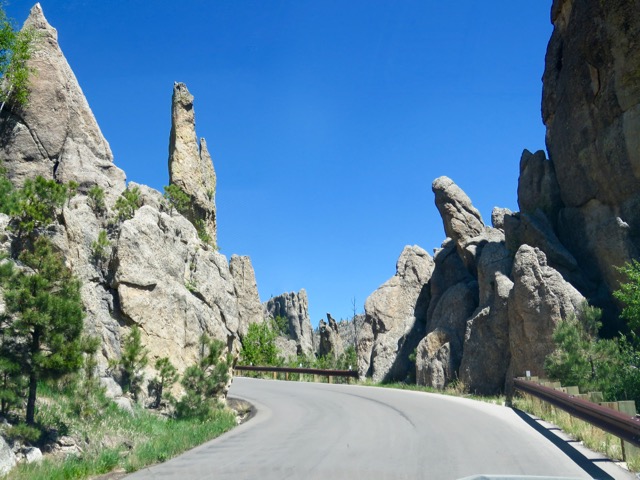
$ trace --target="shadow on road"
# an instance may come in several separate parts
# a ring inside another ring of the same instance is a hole
[[[613,462],[608,459],[589,459],[577,450],[571,445],[571,441],[564,440],[554,433],[555,428],[546,428],[533,418],[526,413],[520,410],[514,408],[513,410],[522,420],[550,441],[588,474],[593,478],[604,480],[614,480],[614,478],[595,464],[595,462]]]

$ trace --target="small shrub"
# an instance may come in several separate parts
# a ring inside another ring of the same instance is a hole
[[[21,423],[13,426],[5,432],[5,437],[11,441],[21,440],[24,443],[34,444],[37,443],[40,438],[42,433],[40,429],[26,424]]]
[[[105,197],[105,193],[103,189],[98,185],[94,185],[87,193],[89,204],[92,209],[96,214],[100,215],[104,214],[106,210]]]
[[[149,383],[149,392],[154,398],[152,405],[153,408],[159,408],[161,404],[166,391],[172,387],[174,383],[178,380],[179,376],[176,369],[167,357],[164,357],[157,360],[155,364],[155,367],[158,372],[158,376]]]
[[[191,206],[191,197],[184,192],[178,185],[172,184],[164,187],[164,192],[163,196],[168,202],[171,207],[176,209],[180,214],[184,215],[190,210]]]
[[[142,205],[142,201],[140,197],[140,191],[138,187],[134,187],[130,189],[127,188],[116,201],[115,205],[116,217],[117,221],[121,222],[130,219],[134,216],[136,210]]]
[[[222,405],[218,400],[229,379],[229,370],[233,362],[232,355],[223,353],[226,347],[222,341],[215,339],[211,339],[205,335],[200,338],[201,354],[200,362],[187,368],[183,375],[181,383],[185,390],[185,394],[176,405],[176,415],[178,419],[193,418],[204,420],[212,416],[215,411],[221,409]]]
[[[144,379],[143,369],[148,363],[148,350],[142,345],[140,328],[135,324],[124,338],[121,358],[112,364],[113,367],[119,367],[121,371],[121,381],[122,387],[125,392],[130,392],[136,401],[141,390],[141,384]]]
[[[108,250],[110,247],[110,242],[108,238],[106,230],[101,230],[98,235],[97,239],[91,243],[91,249],[92,257],[95,262],[100,264],[104,262],[108,259]]]

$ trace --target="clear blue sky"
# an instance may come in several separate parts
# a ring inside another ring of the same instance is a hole
[[[168,182],[167,164],[172,82],[184,81],[195,98],[197,134],[207,139],[217,174],[218,238],[222,253],[251,256],[262,301],[286,291],[307,289],[313,325],[328,312],[338,319],[350,316],[353,297],[360,312],[368,295],[395,273],[395,263],[405,244],[418,244],[431,253],[444,239],[443,225],[434,205],[431,183],[437,176],[448,175],[469,195],[487,223],[494,205],[515,209],[519,159],[523,149],[544,149],[544,129],[539,112],[545,49],[551,32],[549,16],[551,0],[506,1],[358,0],[223,1],[41,0],[46,18],[58,30],[60,43],[113,150],[116,164],[125,170],[128,179],[161,190]],[[13,0],[5,9],[21,25],[32,2]]]

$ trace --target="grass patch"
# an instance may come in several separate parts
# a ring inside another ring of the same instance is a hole
[[[469,393],[465,385],[460,382],[453,382],[443,390],[441,390],[431,387],[401,382],[377,383],[371,382],[370,380],[366,380],[360,384],[371,386],[376,386],[380,387],[414,391],[461,397],[494,404],[501,405],[505,405],[505,398],[503,395],[499,396],[482,396]]]
[[[216,410],[208,420],[177,420],[134,405],[134,414],[127,413],[105,397],[99,390],[89,394],[85,391],[70,392],[68,386],[56,387],[44,386],[38,403],[36,417],[47,437],[67,435],[74,438],[79,448],[78,454],[60,458],[49,457],[37,464],[23,464],[15,468],[6,478],[32,480],[81,479],[110,472],[117,469],[132,472],[149,465],[164,461],[220,435],[236,425],[235,414],[229,410]]]

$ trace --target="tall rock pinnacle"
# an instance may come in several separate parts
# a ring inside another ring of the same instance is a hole
[[[173,92],[172,105],[172,123],[169,148],[169,164],[170,184],[178,186],[191,198],[192,210],[186,214],[190,221],[198,228],[203,228],[215,245],[217,236],[215,198],[216,177],[211,157],[208,151],[205,139],[201,138],[199,144],[195,130],[195,118],[193,102],[194,98],[189,92],[184,83],[175,83]]]
[[[114,165],[112,152],[98,125],[74,74],[58,45],[56,29],[49,25],[39,4],[32,8],[23,28],[32,28],[36,32],[33,56],[27,65],[34,71],[29,80],[30,97],[26,107],[18,107],[7,103],[0,117],[0,156],[14,184],[21,185],[25,179],[39,175],[63,182],[76,181],[83,192],[95,185],[102,187],[109,198],[115,198],[125,187],[125,173]]]

